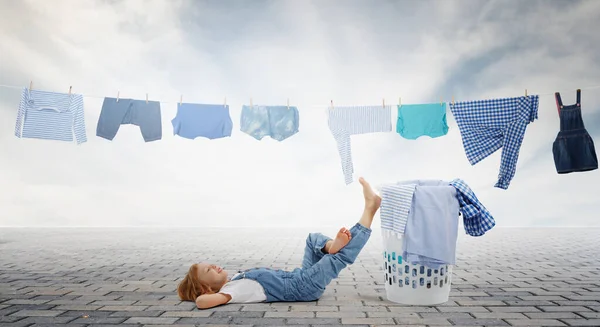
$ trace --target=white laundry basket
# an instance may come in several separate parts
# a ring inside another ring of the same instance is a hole
[[[452,269],[452,265],[443,265],[437,269],[433,269],[423,265],[406,263],[402,257],[403,248],[402,235],[382,228],[384,264],[383,262],[386,295],[388,300],[393,302],[410,305],[431,305],[440,304],[448,301],[451,288]]]

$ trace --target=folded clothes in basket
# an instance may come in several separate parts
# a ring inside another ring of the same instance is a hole
[[[404,260],[411,263],[424,265],[436,269],[445,264],[455,264],[455,258],[459,213],[462,213],[466,232],[473,236],[480,236],[495,225],[493,218],[485,208],[478,200],[470,188],[461,179],[456,179],[450,182],[439,180],[413,180],[384,185],[380,187],[382,199],[381,207],[382,229],[388,229],[402,236]],[[402,226],[401,231],[397,226]]]
[[[445,264],[455,264],[455,254],[458,228],[459,206],[456,189],[443,180],[420,180],[403,182],[400,184],[416,184],[411,208],[403,237],[403,254],[404,260],[411,263],[424,265],[436,269]]]

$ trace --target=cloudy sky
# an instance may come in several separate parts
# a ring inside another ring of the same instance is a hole
[[[352,137],[355,179],[362,175],[374,184],[410,179],[464,179],[493,214],[499,226],[598,226],[600,171],[562,175],[556,174],[551,147],[560,126],[552,94],[558,90],[567,104],[575,102],[575,89],[600,85],[600,1],[310,1],[306,0],[246,1],[133,1],[26,0],[0,2],[0,84],[18,86],[14,88],[0,87],[0,226],[350,226],[359,218],[363,204],[359,182],[345,186],[335,142],[327,126],[326,107],[331,99],[337,105],[379,105],[383,103],[426,103],[444,101],[520,96],[527,89],[529,94],[541,94],[539,120],[529,125],[521,150],[516,175],[507,191],[494,188],[500,163],[500,151],[473,167],[468,163],[457,126],[448,110],[449,134],[435,139],[407,140],[392,132]],[[85,95],[85,114],[88,142],[78,146],[73,143],[16,138],[13,130],[22,87],[27,87],[32,80],[34,89],[79,93]],[[122,125],[113,142],[94,136],[103,96],[115,97],[119,91],[121,97],[162,101],[163,140],[144,144],[138,126]],[[204,139],[189,140],[172,135],[171,122],[181,93],[185,102],[222,103],[226,97],[234,124],[232,137],[211,141]],[[253,98],[253,104],[282,105],[288,100],[300,110],[300,132],[282,143],[266,138],[259,142],[238,130],[241,107]],[[600,153],[600,88],[582,90],[583,117]]]

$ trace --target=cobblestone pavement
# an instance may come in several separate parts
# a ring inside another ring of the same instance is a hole
[[[186,325],[303,326],[368,325],[444,326],[600,326],[600,229],[571,228],[496,228],[479,238],[467,236],[461,228],[457,251],[457,264],[454,268],[450,301],[438,306],[407,306],[387,301],[383,284],[382,245],[378,229],[374,229],[371,239],[355,263],[346,269],[329,286],[319,302],[231,305],[199,311],[192,302],[180,302],[176,292],[177,284],[193,262],[206,261],[217,263],[230,272],[254,266],[267,266],[280,269],[292,269],[300,265],[308,229],[268,229],[238,230],[234,229],[80,228],[34,229],[0,228],[0,327],[43,326],[87,326],[98,327],[114,325]],[[336,230],[324,230],[330,235]]]

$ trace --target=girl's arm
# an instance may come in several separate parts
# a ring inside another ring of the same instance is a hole
[[[195,301],[198,308],[201,309],[205,309],[210,308],[227,303],[231,300],[231,296],[229,294],[217,293],[212,294],[204,294],[197,297]]]

